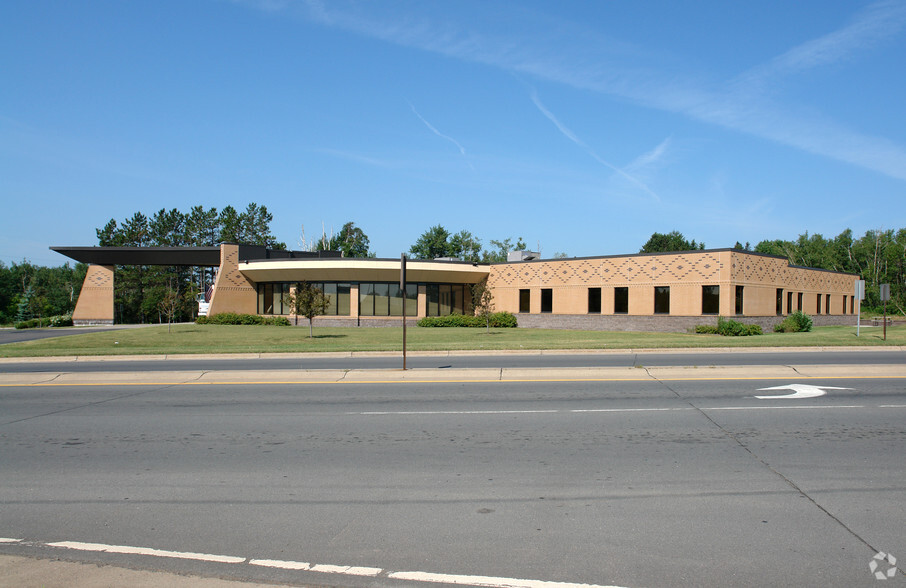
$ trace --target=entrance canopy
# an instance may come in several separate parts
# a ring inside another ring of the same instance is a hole
[[[54,251],[82,263],[111,266],[123,265],[198,266],[215,267],[220,265],[220,247],[49,247]]]

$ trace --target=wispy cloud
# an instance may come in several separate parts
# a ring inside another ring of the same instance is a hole
[[[531,97],[532,101],[541,113],[555,125],[560,132],[568,139],[583,149],[594,159],[606,167],[610,169],[640,188],[649,195],[653,197],[656,201],[660,202],[660,197],[643,182],[634,176],[628,173],[619,167],[609,162],[601,157],[555,116],[541,101],[536,92],[532,92]]]
[[[432,132],[437,136],[454,144],[459,149],[460,153],[463,157],[467,157],[465,148],[455,139],[442,133],[424,118],[410,102],[409,105],[412,111],[421,122]],[[471,163],[467,158],[467,163],[474,172],[474,168]]]
[[[531,75],[541,79],[626,99],[646,107],[678,113],[691,118],[869,169],[893,177],[906,180],[906,148],[889,140],[861,133],[821,116],[803,114],[810,106],[782,105],[762,95],[761,89],[771,80],[803,70],[840,62],[901,32],[906,24],[906,2],[884,0],[868,5],[842,28],[796,46],[766,63],[725,82],[679,73],[678,64],[655,60],[642,49],[582,30],[577,24],[570,29],[528,20],[521,34],[478,31],[476,22],[458,28],[452,21],[438,22],[411,12],[405,16],[378,11],[369,6],[307,0],[301,5],[292,4],[293,10],[301,6],[303,16],[312,21],[396,44]],[[270,9],[283,4],[276,0],[240,0]]]
[[[662,161],[669,149],[671,142],[671,138],[667,137],[651,151],[644,153],[628,164],[625,169],[630,171],[641,170],[652,166]]]
[[[850,23],[842,28],[797,46],[770,61],[743,74],[739,79],[748,82],[797,73],[822,66],[850,60],[856,52],[872,48],[884,40],[900,32],[906,22],[906,6],[903,2],[897,0],[878,2],[869,6],[854,17]]]

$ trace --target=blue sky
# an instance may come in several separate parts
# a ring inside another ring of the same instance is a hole
[[[676,230],[713,248],[774,238],[793,239],[804,231],[830,235],[906,226],[906,1],[854,2],[599,1],[509,2],[486,0],[375,2],[268,0],[82,1],[8,0],[0,4],[0,260],[55,265],[67,260],[47,247],[96,244],[95,228],[138,211],[262,203],[276,216],[271,228],[290,247],[297,247],[303,225],[307,237],[352,221],[365,230],[378,257],[398,257],[432,224],[471,232],[483,240],[522,237],[545,255],[585,256],[636,252],[652,233]]]

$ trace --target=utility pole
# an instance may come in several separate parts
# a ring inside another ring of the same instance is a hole
[[[403,365],[402,369],[405,371],[407,369],[406,364],[406,307],[407,302],[406,281],[406,259],[405,254],[401,254],[400,277],[400,287],[402,298],[402,351]]]

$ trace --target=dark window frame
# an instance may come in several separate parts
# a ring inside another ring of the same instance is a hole
[[[670,314],[670,286],[654,286],[654,314]]]
[[[541,306],[540,313],[552,313],[553,309],[553,288],[541,288],[540,298]]]
[[[629,310],[629,287],[614,287],[614,314],[628,314]]]
[[[590,287],[588,290],[588,314],[601,314],[602,310],[602,288],[594,288]]]
[[[720,311],[720,285],[702,285],[702,294],[701,315],[718,315]]]
[[[526,313],[526,314],[531,312],[531,289],[519,289],[519,313]]]

